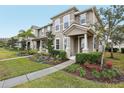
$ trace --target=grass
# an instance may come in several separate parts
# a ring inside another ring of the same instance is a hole
[[[0,61],[0,80],[7,79],[13,77],[14,77],[28,73],[39,70],[40,70],[51,66],[47,64],[42,64],[30,61],[28,58],[20,58],[22,59],[18,59],[6,61]]]
[[[16,86],[16,87],[29,88],[124,88],[124,82],[118,84],[114,84],[102,83],[88,80],[84,79],[81,78],[67,73],[62,71],[58,71],[58,72],[52,74],[36,80],[30,81],[26,83]],[[124,71],[124,54],[118,53],[114,53],[114,57],[116,58],[112,59],[110,57],[110,53],[106,52],[105,55],[105,60],[108,61],[106,60],[111,60],[113,62],[113,66],[120,69],[122,71]]]
[[[113,66],[117,68],[123,72],[124,72],[124,54],[120,53],[114,53],[114,58],[112,58],[114,59],[110,58],[110,54],[111,53],[107,52],[105,54],[105,59],[106,61],[111,60],[113,62]]]
[[[116,88],[120,87],[118,88],[122,88],[124,87],[124,83],[114,84],[100,83],[84,79],[80,78],[76,76],[74,76],[65,72],[61,71],[59,71],[57,72],[52,74],[36,80],[30,81],[26,83],[16,86],[16,87],[21,88]]]
[[[0,60],[3,59],[9,58],[16,57],[16,51],[12,51],[2,48],[0,48]]]

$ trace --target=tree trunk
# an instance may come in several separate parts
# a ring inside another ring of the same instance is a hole
[[[113,53],[113,42],[111,42],[111,58],[114,58]]]

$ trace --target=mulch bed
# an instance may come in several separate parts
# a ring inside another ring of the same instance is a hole
[[[122,74],[121,76],[117,76],[117,77],[111,79],[103,78],[104,77],[100,78],[97,78],[92,75],[92,73],[91,69],[88,68],[83,65],[80,66],[83,67],[85,69],[86,73],[87,74],[83,77],[81,78],[86,78],[86,79],[95,81],[105,83],[112,83],[116,84],[117,83],[124,82],[124,75]],[[70,74],[72,74],[80,77],[80,74],[78,70],[75,72]]]

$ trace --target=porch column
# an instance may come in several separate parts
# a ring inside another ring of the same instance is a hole
[[[83,52],[86,53],[88,52],[88,44],[87,37],[87,33],[85,33],[84,36],[84,47]]]
[[[80,37],[78,35],[78,53],[80,53]]]
[[[67,37],[67,45],[66,50],[68,59],[70,56],[70,37]]]
[[[41,53],[42,49],[42,40],[40,40],[40,49],[39,49]]]

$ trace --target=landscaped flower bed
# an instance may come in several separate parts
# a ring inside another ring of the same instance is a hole
[[[69,73],[73,74],[80,77],[85,78],[89,80],[98,81],[98,82],[111,83],[118,83],[124,81],[124,75],[116,69],[115,68],[109,69],[105,67],[101,70],[97,70],[94,68],[100,68],[100,66],[98,65],[92,64],[91,63],[88,67],[84,65],[74,64],[64,69],[66,71]]]
[[[47,53],[38,53],[34,55],[31,57],[30,58],[31,60],[36,62],[48,64],[52,65],[56,65],[66,61],[68,60],[66,57],[66,52],[60,51],[61,52],[57,51],[56,54],[53,55],[53,56]],[[60,57],[60,55],[61,55],[61,56]]]
[[[81,54],[77,54],[76,57],[76,64],[74,64],[64,69],[66,71],[77,76],[88,79],[89,80],[90,80],[106,83],[118,83],[124,81],[124,74],[123,74],[117,69],[113,67],[112,61],[109,61],[105,62],[105,63],[101,69],[100,63],[99,61],[101,57],[101,53],[79,53]]]

